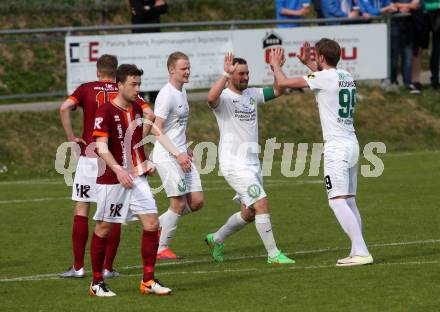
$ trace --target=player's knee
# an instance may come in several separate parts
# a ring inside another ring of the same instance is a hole
[[[255,219],[255,211],[252,209],[249,208],[241,211],[241,216],[244,221],[248,223],[253,222]]]
[[[88,217],[89,211],[89,207],[90,207],[89,203],[80,202],[76,202],[74,206],[74,215],[85,216],[83,217]]]
[[[94,232],[96,235],[102,238],[104,238],[108,237],[112,227],[111,224],[102,222],[96,224]]]
[[[197,201],[191,202],[189,206],[192,211],[194,212],[200,210],[202,207],[203,209],[204,203],[203,199]]]
[[[267,197],[265,197],[260,199],[252,205],[254,210],[260,214],[267,213],[269,213],[269,210]]]
[[[147,231],[157,231],[159,228],[159,222],[158,218],[149,218],[144,224],[144,230]]]

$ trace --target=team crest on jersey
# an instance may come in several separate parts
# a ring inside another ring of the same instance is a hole
[[[340,80],[345,80],[345,74],[341,72],[338,73],[339,79]]]
[[[119,115],[114,115],[114,121],[116,122],[120,122],[120,118]]]
[[[261,194],[261,189],[259,185],[255,184],[249,186],[247,191],[249,196],[253,198],[258,198]]]
[[[178,183],[177,187],[178,186],[179,193],[180,192],[185,192],[187,188],[186,182],[185,179],[180,179],[182,180]]]
[[[316,77],[314,73],[311,73],[307,75],[307,78],[310,79],[316,78]]]

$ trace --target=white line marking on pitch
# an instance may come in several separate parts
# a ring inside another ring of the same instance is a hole
[[[24,199],[18,199],[6,200],[0,201],[0,204],[13,204],[18,203],[37,202],[47,201],[58,200],[62,200],[71,199],[71,197],[45,197],[47,198],[42,198]]]
[[[48,201],[55,200],[66,200],[72,198],[70,197],[45,197],[43,198],[20,199],[18,199],[4,200],[0,201],[0,204],[15,204],[19,203],[38,202]],[[275,180],[271,180],[266,183],[265,182],[265,187],[270,188],[276,186],[280,183],[306,184],[320,184],[323,182],[320,180],[305,180],[295,181]],[[203,189],[206,191],[219,190],[232,190],[232,188],[228,187],[207,187]]]
[[[7,278],[1,278],[0,283],[7,282],[35,281],[56,280],[61,280],[57,274],[51,273],[53,274],[42,274],[27,276],[23,276]],[[250,268],[246,269],[230,269],[206,271],[190,271],[168,272],[161,272],[160,275],[194,274],[227,273],[242,272],[268,270],[261,268]],[[401,246],[423,244],[439,243],[440,239],[429,239],[427,240],[423,240],[402,242],[398,242],[375,244],[371,244],[369,248],[380,247],[386,247]],[[411,261],[407,262],[386,262],[373,264],[374,266],[381,265],[417,265],[440,264],[440,261]],[[172,262],[158,263],[157,266],[160,267],[174,265],[178,265],[204,263],[208,263],[212,262],[212,259],[203,259]],[[286,255],[305,254],[312,254],[345,250],[347,248],[331,248],[330,247],[320,249],[299,251],[290,253],[286,253]],[[331,268],[335,267],[335,264],[330,265],[294,266],[288,269],[297,270]],[[268,255],[258,255],[256,256],[244,256],[227,258],[228,261],[254,259],[266,257]],[[142,266],[137,265],[133,266],[126,266],[120,269],[121,271],[141,268]],[[122,274],[123,277],[137,276],[140,274]],[[88,270],[87,273],[91,273]]]

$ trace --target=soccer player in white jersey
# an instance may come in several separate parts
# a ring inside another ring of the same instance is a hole
[[[207,235],[205,241],[211,249],[214,261],[219,262],[223,261],[223,244],[226,238],[245,227],[249,223],[254,221],[258,233],[268,253],[268,264],[292,264],[296,262],[284,255],[277,247],[271,225],[267,196],[264,190],[258,154],[258,106],[281,95],[284,91],[278,86],[276,80],[273,87],[261,88],[248,88],[249,74],[247,62],[243,59],[233,57],[232,53],[228,53],[224,60],[224,72],[210,90],[208,94],[208,103],[216,117],[220,132],[219,155],[220,168],[227,182],[238,194],[233,198],[241,204],[241,211],[232,215],[218,231]]]
[[[169,73],[169,81],[160,91],[156,100],[154,110],[156,117],[153,127],[153,132],[158,139],[153,150],[152,158],[156,164],[165,191],[170,201],[170,208],[159,217],[161,230],[157,259],[177,259],[176,254],[170,250],[169,245],[174,235],[179,220],[181,216],[201,209],[203,205],[203,193],[199,174],[192,162],[192,150],[187,145],[185,133],[189,114],[189,106],[186,92],[183,86],[189,81],[190,71],[190,64],[188,56],[181,52],[174,52],[168,57],[167,65]]]
[[[363,239],[361,219],[355,200],[357,185],[357,176],[359,152],[359,146],[353,125],[353,121],[356,99],[356,86],[351,73],[336,67],[340,59],[341,51],[339,44],[333,40],[323,38],[316,43],[316,63],[310,60],[310,45],[305,43],[306,54],[299,59],[314,72],[304,77],[294,78],[286,78],[281,68],[284,57],[284,52],[282,48],[275,49],[272,53],[270,62],[273,68],[274,74],[280,86],[294,88],[309,88],[314,91],[318,105],[324,141],[324,177],[330,206],[341,226],[351,240],[352,245],[350,255],[337,261],[336,266],[352,266],[370,264],[374,261]]]

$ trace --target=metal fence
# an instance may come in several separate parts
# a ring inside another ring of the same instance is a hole
[[[64,41],[66,36],[74,34],[83,34],[87,33],[104,34],[116,32],[121,33],[127,33],[134,29],[146,29],[159,27],[164,30],[169,30],[182,31],[186,29],[195,29],[202,30],[208,28],[217,28],[236,29],[240,27],[259,26],[273,26],[279,24],[292,24],[292,20],[281,20],[272,19],[268,20],[240,20],[218,21],[196,22],[184,22],[134,25],[130,24],[122,25],[104,25],[77,27],[69,27],[47,28],[25,29],[0,30],[0,43],[36,42]],[[303,19],[294,21],[295,24],[306,25],[310,26],[329,25],[337,23],[345,24],[362,23],[368,23],[376,21],[386,22],[388,33],[388,59],[390,59],[390,24],[392,19],[410,16],[407,14],[398,14],[396,15],[388,15],[381,17],[372,17],[367,20],[362,18]],[[9,99],[46,97],[57,96],[65,96],[67,91],[57,91],[53,92],[31,93],[22,94],[1,95],[0,100]],[[390,72],[390,66],[388,66],[388,77]]]

